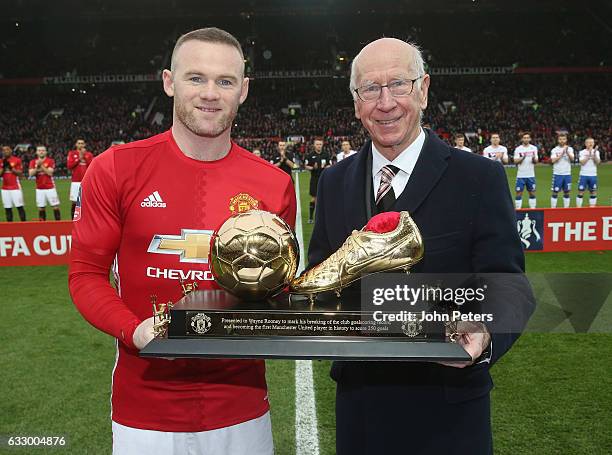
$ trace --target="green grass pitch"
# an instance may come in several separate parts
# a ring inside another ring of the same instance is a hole
[[[70,301],[67,288],[67,266],[51,267],[7,267],[0,269],[0,288],[3,313],[1,353],[3,386],[0,417],[0,436],[17,435],[67,435],[68,446],[52,453],[95,454],[111,452],[110,409],[110,382],[115,353],[114,340],[94,329],[82,320]],[[612,379],[609,360],[612,356],[612,334],[541,334],[529,333],[522,336],[513,348],[492,370],[496,386],[492,395],[492,406],[495,449],[497,454],[603,454],[612,452]],[[295,412],[294,363],[290,361],[267,361],[267,369],[276,453],[286,455],[295,453]],[[544,253],[527,255],[528,272],[612,272],[611,252],[581,252],[577,253]],[[334,384],[328,376],[330,362],[314,361],[313,365],[320,452],[327,455],[335,452]],[[538,207],[548,207],[550,192],[550,167],[538,167]],[[612,166],[600,166],[600,205],[610,205],[612,197]],[[306,224],[308,213],[308,173],[301,173],[300,178],[302,215],[306,249],[313,225]],[[68,180],[59,180],[57,184],[62,206],[62,219],[69,219]],[[32,181],[23,184],[29,220],[36,218]],[[514,170],[508,171],[509,185],[513,188]],[[30,453],[26,448],[8,453]],[[32,453],[46,453],[44,449]]]

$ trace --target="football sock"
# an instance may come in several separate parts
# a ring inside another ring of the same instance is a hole
[[[529,197],[529,207],[533,209],[534,208],[536,208],[536,198],[534,197]]]
[[[11,208],[7,208],[5,209],[6,217],[6,221],[8,222],[12,222],[13,220],[13,213]]]
[[[45,208],[39,208],[39,218],[40,220],[45,221],[46,219],[46,212]]]
[[[59,221],[61,218],[61,214],[60,209],[54,209],[54,216],[55,220]]]
[[[310,202],[309,209],[309,219],[312,221],[315,208],[315,202]]]
[[[565,194],[563,198],[563,204],[564,208],[566,208],[570,207],[570,196],[569,194]]]
[[[558,195],[557,194],[553,194],[551,197],[551,201],[550,202],[551,208],[556,208],[557,206],[558,199]]]
[[[578,207],[582,207],[583,200],[583,196],[581,195],[577,195],[576,200],[576,206]]]
[[[589,201],[589,206],[593,207],[594,206],[596,205],[597,197],[598,196],[590,196]]]
[[[19,215],[21,221],[26,221],[26,215],[24,207],[22,206],[17,208]]]
[[[516,209],[520,209],[522,206],[522,197],[518,197],[518,195],[515,200],[515,205]]]

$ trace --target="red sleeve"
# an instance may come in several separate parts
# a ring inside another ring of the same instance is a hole
[[[15,166],[15,169],[19,171],[23,171],[23,164],[21,159],[19,158],[17,158]]]
[[[109,271],[119,246],[122,230],[122,223],[119,206],[120,196],[117,189],[115,177],[114,152],[109,150],[92,163],[81,184],[81,218],[73,223],[71,256],[69,274],[69,288],[74,304],[86,320],[98,329],[119,339],[129,347],[135,349],[132,338],[136,327],[141,321],[124,303],[109,282]]]
[[[85,155],[85,160],[88,165],[91,164],[92,161],[94,157],[92,153],[91,152],[87,152]]]
[[[36,166],[36,162],[34,159],[30,161],[29,166],[30,169],[34,169]]]
[[[79,164],[78,155],[76,160],[74,157],[74,154],[70,151],[67,156],[67,166],[69,169],[73,169]]]
[[[294,187],[293,182],[289,177],[287,185],[284,192],[282,204],[283,209],[279,216],[283,219],[290,225],[292,229],[295,229],[296,215],[296,199]]]
[[[55,163],[54,159],[49,159],[48,162],[47,167],[50,168],[54,169],[55,167]]]

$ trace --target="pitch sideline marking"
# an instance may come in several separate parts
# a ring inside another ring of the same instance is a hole
[[[318,428],[314,387],[313,380],[312,360],[297,360],[295,363],[295,429],[296,455],[319,455],[319,447]],[[295,190],[297,203],[296,220],[296,236],[298,240],[300,248],[300,260],[298,270],[298,274],[305,269],[305,261],[304,242],[302,224],[301,203],[299,181],[299,173],[295,173]]]

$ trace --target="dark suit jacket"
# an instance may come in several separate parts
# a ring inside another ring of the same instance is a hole
[[[459,369],[428,363],[392,362],[334,362],[331,375],[338,383],[337,406],[337,453],[402,453],[411,447],[410,453],[436,453],[448,450],[457,453],[487,453],[491,446],[488,394],[492,386],[488,363]],[[424,237],[425,253],[423,260],[413,268],[413,272],[434,273],[495,273],[524,271],[524,255],[516,228],[515,212],[504,169],[500,164],[479,156],[450,147],[429,130],[425,130],[427,137],[419,158],[405,189],[398,198],[393,210],[408,210]],[[367,205],[373,196],[366,191],[371,174],[368,156],[372,154],[369,140],[358,153],[325,170],[319,180],[315,224],[309,248],[309,267],[323,261],[341,246],[353,229],[361,229],[367,222]],[[533,310],[534,300],[528,284],[522,275],[516,275],[519,280],[506,289],[508,313],[525,323]],[[493,333],[491,365],[506,352],[518,337],[518,333]],[[405,444],[410,431],[414,432],[412,441],[418,445]],[[445,425],[448,420],[459,420],[464,423]],[[462,443],[468,452],[461,452]]]

